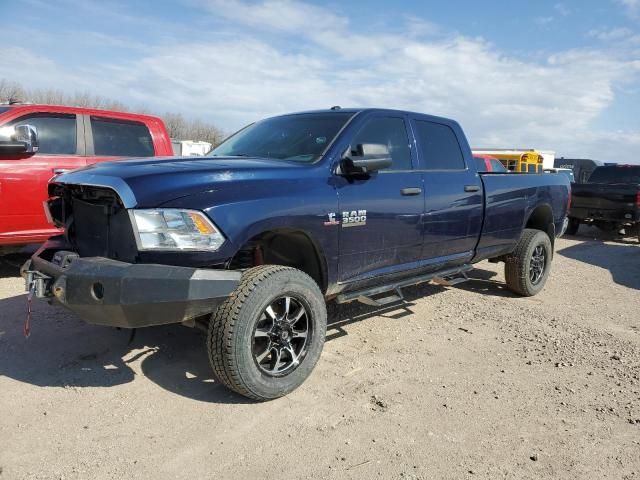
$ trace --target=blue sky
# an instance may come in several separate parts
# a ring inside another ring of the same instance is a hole
[[[160,113],[172,111],[213,121],[228,132],[267,115],[336,105],[397,107],[452,117],[460,121],[474,146],[493,147],[528,146],[556,151],[559,155],[597,158],[605,160],[637,161],[640,141],[640,0],[493,2],[461,1],[434,2],[377,0],[342,2],[283,0],[197,0],[155,1],[27,0],[12,2],[0,0],[0,18],[14,18],[0,29],[4,60],[0,64],[0,78],[17,81],[28,87],[90,92]]]

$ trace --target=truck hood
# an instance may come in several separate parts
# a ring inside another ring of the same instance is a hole
[[[95,164],[86,168],[60,175],[51,180],[52,184],[90,185],[111,188],[118,193],[126,208],[144,208],[155,207],[179,198],[203,192],[223,189],[249,182],[294,178],[309,167],[305,164],[264,158],[230,157],[155,157],[151,159],[139,159],[123,160]]]

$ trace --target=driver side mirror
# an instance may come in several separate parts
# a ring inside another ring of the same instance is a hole
[[[343,156],[336,172],[338,175],[351,176],[357,176],[368,175],[372,172],[387,168],[392,165],[392,157],[386,144],[358,144],[354,150],[350,147]]]
[[[34,154],[38,151],[38,144],[37,131],[35,127],[31,125],[19,125],[14,127],[0,127],[0,156],[14,155],[19,154],[25,154],[29,155]]]

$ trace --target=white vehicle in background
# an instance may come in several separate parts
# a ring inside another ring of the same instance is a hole
[[[543,159],[543,168],[546,169],[551,169],[555,167],[555,151],[547,150],[538,150],[538,152],[542,155]]]
[[[174,155],[179,156],[205,156],[212,148],[212,144],[208,142],[201,141],[181,140],[172,140],[173,151]]]
[[[573,170],[569,168],[546,168],[542,171],[545,173],[554,173],[563,174],[567,176],[569,178],[570,182],[574,183],[575,182],[575,178]]]

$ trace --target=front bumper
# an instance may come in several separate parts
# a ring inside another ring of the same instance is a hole
[[[598,207],[589,208],[572,206],[568,216],[578,219],[585,223],[596,221],[608,222],[619,225],[630,225],[640,222],[640,211],[633,206],[610,209],[596,208]]]
[[[235,289],[239,283],[242,272],[236,271],[192,268],[151,264],[131,264],[101,257],[81,258],[72,252],[66,252],[64,243],[52,239],[39,249],[22,267],[21,273],[27,284],[27,288],[40,298],[53,298],[91,324],[131,328],[184,322],[213,312]]]

